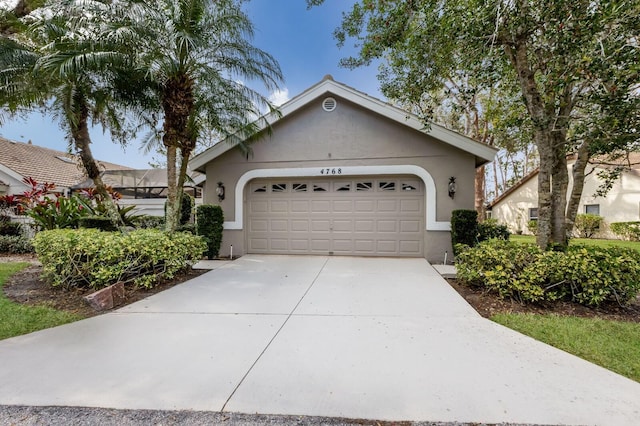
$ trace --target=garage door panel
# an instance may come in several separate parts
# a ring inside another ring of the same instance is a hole
[[[305,253],[309,251],[309,240],[307,239],[291,239],[290,242],[290,247],[291,251],[300,252]]]
[[[307,200],[292,200],[291,203],[291,212],[294,213],[308,213],[309,211],[309,201]]]
[[[407,200],[400,200],[400,212],[404,213],[407,212],[413,213],[421,211],[421,204],[419,200],[417,199],[411,199]]]
[[[396,253],[397,251],[397,241],[393,240],[378,240],[376,246],[376,250],[378,253],[389,254]]]
[[[252,200],[249,204],[249,213],[264,213],[268,212],[268,201],[266,200]]]
[[[331,204],[329,200],[312,200],[311,203],[311,212],[314,213],[329,213],[331,210]]]
[[[354,231],[359,233],[364,232],[375,232],[375,222],[372,218],[367,220],[355,220],[354,227]]]
[[[401,220],[400,223],[400,231],[403,232],[419,232],[421,223],[419,221],[415,220]]]
[[[321,232],[325,233],[329,232],[331,227],[331,223],[330,220],[316,220],[312,219],[311,222],[311,231],[314,232]]]
[[[289,204],[287,201],[281,200],[271,200],[270,203],[270,212],[275,213],[288,213],[289,211]]]
[[[264,251],[268,250],[269,245],[268,244],[268,239],[264,238],[251,238],[249,241],[249,246],[250,250],[255,251]]]
[[[288,249],[288,239],[280,238],[270,238],[270,246],[271,250],[276,251],[287,251]]]
[[[332,222],[332,231],[335,232],[346,232],[351,233],[354,231],[353,226],[353,221],[349,219],[334,219]]]
[[[397,202],[394,198],[390,200],[378,200],[377,203],[377,211],[380,212],[396,212],[397,210]]]
[[[377,231],[380,232],[387,232],[394,233],[398,232],[398,221],[396,220],[378,220],[377,223]]]
[[[309,220],[307,219],[292,219],[290,223],[291,225],[291,231],[294,232],[308,232],[309,230]]]
[[[270,231],[273,232],[287,232],[288,230],[288,220],[284,219],[272,219],[270,222]]]
[[[375,210],[375,200],[356,200],[354,204],[354,211],[357,212],[374,212]]]
[[[424,191],[422,183],[418,180],[400,177],[334,178],[319,180],[306,180],[302,178],[252,181],[247,190],[247,241],[248,251],[252,253],[292,253],[381,256],[421,256],[424,250]]]

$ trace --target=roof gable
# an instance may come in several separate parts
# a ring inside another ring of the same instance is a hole
[[[469,153],[475,156],[477,166],[481,165],[493,160],[497,151],[495,148],[477,142],[467,137],[447,129],[434,123],[430,123],[430,129],[425,129],[424,123],[415,115],[340,83],[334,81],[330,76],[326,76],[323,80],[281,106],[279,114],[270,114],[265,117],[268,124],[272,125],[280,120],[284,119],[322,96],[330,94],[343,98],[358,105],[363,108],[405,126],[421,132],[447,144]],[[190,165],[192,170],[203,171],[206,164],[233,148],[232,144],[221,141],[192,159]]]

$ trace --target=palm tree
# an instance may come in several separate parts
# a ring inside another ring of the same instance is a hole
[[[212,130],[222,135],[234,134],[239,128],[251,134],[257,127],[255,120],[261,115],[261,107],[273,108],[267,98],[237,80],[257,81],[270,90],[276,89],[282,78],[279,66],[273,57],[252,45],[253,27],[248,17],[241,9],[241,0],[146,0],[149,9],[140,22],[146,31],[145,38],[138,46],[138,66],[147,70],[151,83],[148,87],[159,100],[162,125],[161,135],[167,158],[168,195],[167,206],[167,231],[176,230],[188,162],[203,132]]]
[[[125,73],[132,79],[136,77],[127,45],[115,30],[124,31],[120,23],[116,27],[98,17],[97,11],[113,13],[114,8],[99,2],[84,1],[76,3],[72,1],[58,3],[31,24],[28,29],[13,36],[0,38],[0,103],[4,109],[14,113],[22,109],[40,108],[56,117],[65,129],[88,177],[92,179],[109,216],[114,224],[120,226],[122,222],[116,206],[101,179],[99,165],[92,156],[89,129],[91,124],[99,124],[110,130],[111,134],[123,141],[127,140],[128,135],[123,126],[125,122],[125,110],[122,106],[137,96],[131,91],[117,91],[113,88]]]

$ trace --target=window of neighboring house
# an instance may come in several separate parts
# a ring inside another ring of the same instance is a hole
[[[491,219],[492,217],[492,211],[490,210],[486,210],[485,213],[485,219]]]
[[[530,208],[529,211],[529,220],[538,220],[538,208]]]
[[[599,204],[590,204],[584,206],[585,208],[585,213],[588,214],[600,215],[600,208]]]

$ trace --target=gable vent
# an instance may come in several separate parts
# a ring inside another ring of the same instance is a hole
[[[322,106],[325,111],[328,112],[335,110],[337,103],[335,99],[330,97],[329,97],[323,100]]]

